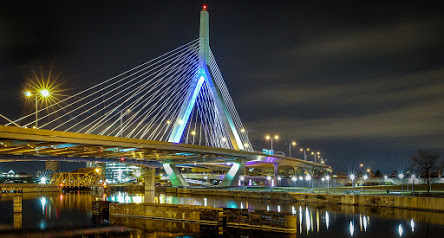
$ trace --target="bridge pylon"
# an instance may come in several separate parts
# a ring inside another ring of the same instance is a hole
[[[210,50],[209,45],[209,13],[205,4],[200,14],[200,44],[199,48],[200,68],[193,80],[186,97],[180,109],[179,114],[175,122],[168,141],[170,142],[179,143],[181,139],[193,108],[195,106],[197,97],[202,88],[202,84],[206,83],[214,98],[215,104],[215,111],[220,117],[226,130],[234,150],[243,150],[245,149],[234,122],[220,89],[219,88],[215,81],[209,65]]]

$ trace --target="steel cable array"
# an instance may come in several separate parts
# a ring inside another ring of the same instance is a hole
[[[233,149],[229,135],[215,104],[215,96],[206,81],[199,92],[188,122],[178,122],[178,116],[181,108],[192,86],[193,79],[197,78],[202,62],[199,57],[199,47],[201,40],[197,39],[147,62],[100,83],[39,110],[40,117],[38,119],[39,129],[53,130],[131,138],[136,138],[161,141],[167,141],[175,123],[187,123],[180,142],[222,148]],[[210,53],[209,67],[214,77],[214,81],[219,88],[226,105],[246,150],[251,151],[252,147],[246,135],[240,132],[243,127],[225,83],[212,53]],[[35,124],[35,112],[13,121],[25,127],[30,127]]]

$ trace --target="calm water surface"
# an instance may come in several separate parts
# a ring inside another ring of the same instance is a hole
[[[298,229],[297,234],[283,234],[231,229],[223,233],[225,237],[364,237],[444,237],[444,213],[425,212],[400,209],[372,208],[365,207],[343,206],[310,205],[299,203],[292,203],[281,201],[268,201],[241,199],[234,199],[211,197],[201,197],[179,196],[167,194],[129,194],[121,192],[111,194],[69,193],[65,194],[49,193],[19,194],[20,199],[14,199],[14,195],[0,195],[0,237],[135,237],[197,237],[206,236],[210,234],[202,230],[197,233],[193,231],[172,234],[164,230],[165,224],[159,221],[153,221],[155,225],[158,224],[158,229],[145,231],[109,224],[105,221],[98,221],[93,218],[91,210],[93,201],[100,200],[105,200],[122,203],[132,203],[153,202],[163,204],[181,204],[256,210],[266,210],[292,214],[297,217]],[[22,212],[14,212],[14,206],[18,206],[21,201]],[[182,223],[174,226],[182,226],[186,228]]]

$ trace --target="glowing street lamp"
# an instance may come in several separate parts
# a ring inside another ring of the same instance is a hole
[[[35,94],[30,91],[26,91],[24,92],[25,96],[29,98],[30,97],[34,96],[35,100],[35,127],[37,130],[38,126],[38,101],[39,97],[44,98],[45,98],[50,96],[50,91],[47,89],[41,89],[41,90],[35,93]]]
[[[352,173],[349,177],[351,180],[352,181],[353,193],[354,195],[354,185],[355,175],[353,174]]]
[[[312,179],[311,175],[307,174],[305,177],[305,179],[308,183],[309,187],[310,187],[310,182]],[[312,186],[314,184],[312,183],[311,183]]]
[[[280,138],[278,137],[280,136],[276,135],[272,137],[270,135],[266,135],[265,139],[268,140],[272,141],[271,142],[271,150],[273,150],[273,142],[274,140],[278,140]]]
[[[310,150],[310,148],[307,148],[303,149],[305,148],[300,148],[300,152],[303,152],[304,158],[304,160],[307,160],[307,157],[306,152],[309,152]]]
[[[242,133],[245,133],[247,138],[249,137],[249,132],[254,130],[250,130],[243,128],[241,130]]]
[[[403,183],[404,179],[403,181],[404,175],[405,174],[401,173],[398,175],[398,177],[401,181],[402,187],[402,193],[404,190]]]
[[[366,180],[368,179],[368,175],[364,175],[363,177],[364,181],[364,187],[366,184]]]
[[[291,141],[293,142],[289,143],[289,157],[291,157],[291,146],[296,146],[297,145],[296,141]]]
[[[315,159],[315,163],[317,163],[317,158],[320,158],[320,154],[321,154],[319,150],[317,153],[316,151]]]

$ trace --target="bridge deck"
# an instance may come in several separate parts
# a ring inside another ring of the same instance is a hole
[[[331,167],[295,158],[272,155],[267,155],[260,153],[216,148],[204,146],[129,138],[98,135],[37,129],[14,127],[16,126],[0,126],[0,154],[4,155],[0,161],[50,160],[56,160],[62,158],[65,160],[80,161],[87,159],[94,161],[120,160],[123,157],[126,163],[137,162],[145,162],[145,166],[156,167],[160,166],[162,162],[189,163],[221,163],[238,161],[264,163],[276,163],[282,165],[302,167],[309,169],[320,169],[331,170]],[[28,158],[24,156],[32,156],[35,158]]]

